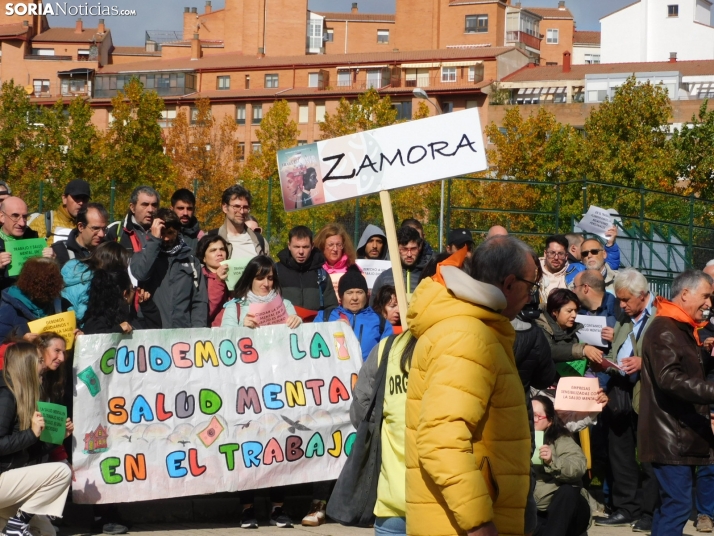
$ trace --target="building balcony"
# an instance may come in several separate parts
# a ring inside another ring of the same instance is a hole
[[[458,73],[462,69],[458,68],[456,77],[450,76],[441,77],[441,75],[429,76],[417,76],[416,78],[394,77],[388,79],[384,78],[379,80],[368,80],[364,78],[360,78],[350,81],[338,81],[335,87],[328,87],[325,89],[346,89],[364,91],[371,88],[379,89],[396,88],[415,88],[448,89],[456,87],[473,86],[482,82],[483,78],[481,72],[477,72],[474,77],[469,77],[468,68],[465,68],[464,74]]]
[[[540,50],[542,38],[534,36],[524,32],[518,31],[506,31],[506,43],[521,43],[527,47],[532,48],[536,50]]]
[[[74,57],[67,55],[68,56],[52,55],[25,55],[23,59],[28,60],[53,61],[72,61]]]

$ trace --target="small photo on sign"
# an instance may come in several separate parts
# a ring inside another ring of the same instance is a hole
[[[325,202],[323,186],[316,143],[302,146],[280,154],[279,161],[279,173],[285,209],[289,211],[321,204]]]

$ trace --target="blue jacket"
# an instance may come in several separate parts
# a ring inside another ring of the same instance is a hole
[[[0,296],[0,342],[12,333],[16,336],[26,335],[29,331],[28,323],[51,314],[56,314],[62,312],[61,302],[59,298],[52,305],[49,310],[43,310],[29,302],[29,298],[23,297],[19,298],[13,295],[13,290],[18,291],[17,287],[13,286],[3,290]],[[22,303],[24,299],[29,303]]]
[[[611,246],[609,247],[605,245],[604,248],[607,254],[606,262],[614,272],[620,269],[620,250],[618,245],[616,242]],[[585,270],[585,266],[581,262],[571,262],[566,271],[565,281],[568,286],[572,283],[577,274]]]
[[[86,312],[88,304],[90,286],[93,277],[93,273],[86,264],[76,259],[72,259],[65,264],[60,271],[65,283],[65,287],[62,291],[62,297],[71,303],[70,311],[74,311],[77,319],[77,325],[80,326]]]
[[[314,321],[315,322],[337,321],[343,319],[347,320],[352,328],[361,346],[363,361],[366,361],[372,348],[379,343],[379,341],[393,334],[392,326],[370,307],[366,307],[355,314],[341,306],[339,306],[332,311],[326,321],[323,317],[323,311],[320,311]]]

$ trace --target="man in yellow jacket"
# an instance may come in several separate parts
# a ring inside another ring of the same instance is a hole
[[[406,467],[407,534],[418,536],[467,535],[471,536],[524,535],[525,508],[530,482],[530,434],[524,394],[513,354],[514,332],[510,322],[537,291],[540,272],[537,256],[526,244],[512,236],[496,236],[485,241],[476,249],[470,262],[471,277],[455,266],[441,266],[437,276],[423,280],[414,294],[407,314],[411,333],[418,338],[409,377],[406,414]]]
[[[37,232],[40,238],[46,238],[49,246],[56,242],[64,241],[68,238],[69,234],[76,226],[76,218],[80,209],[90,201],[90,186],[87,181],[80,179],[73,179],[66,185],[62,199],[62,203],[56,210],[37,215],[29,225],[31,229]]]

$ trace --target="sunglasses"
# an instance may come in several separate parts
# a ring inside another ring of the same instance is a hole
[[[598,253],[604,251],[601,249],[592,249],[590,250],[586,250],[581,252],[581,255],[582,259],[585,259],[591,255],[595,257]]]

